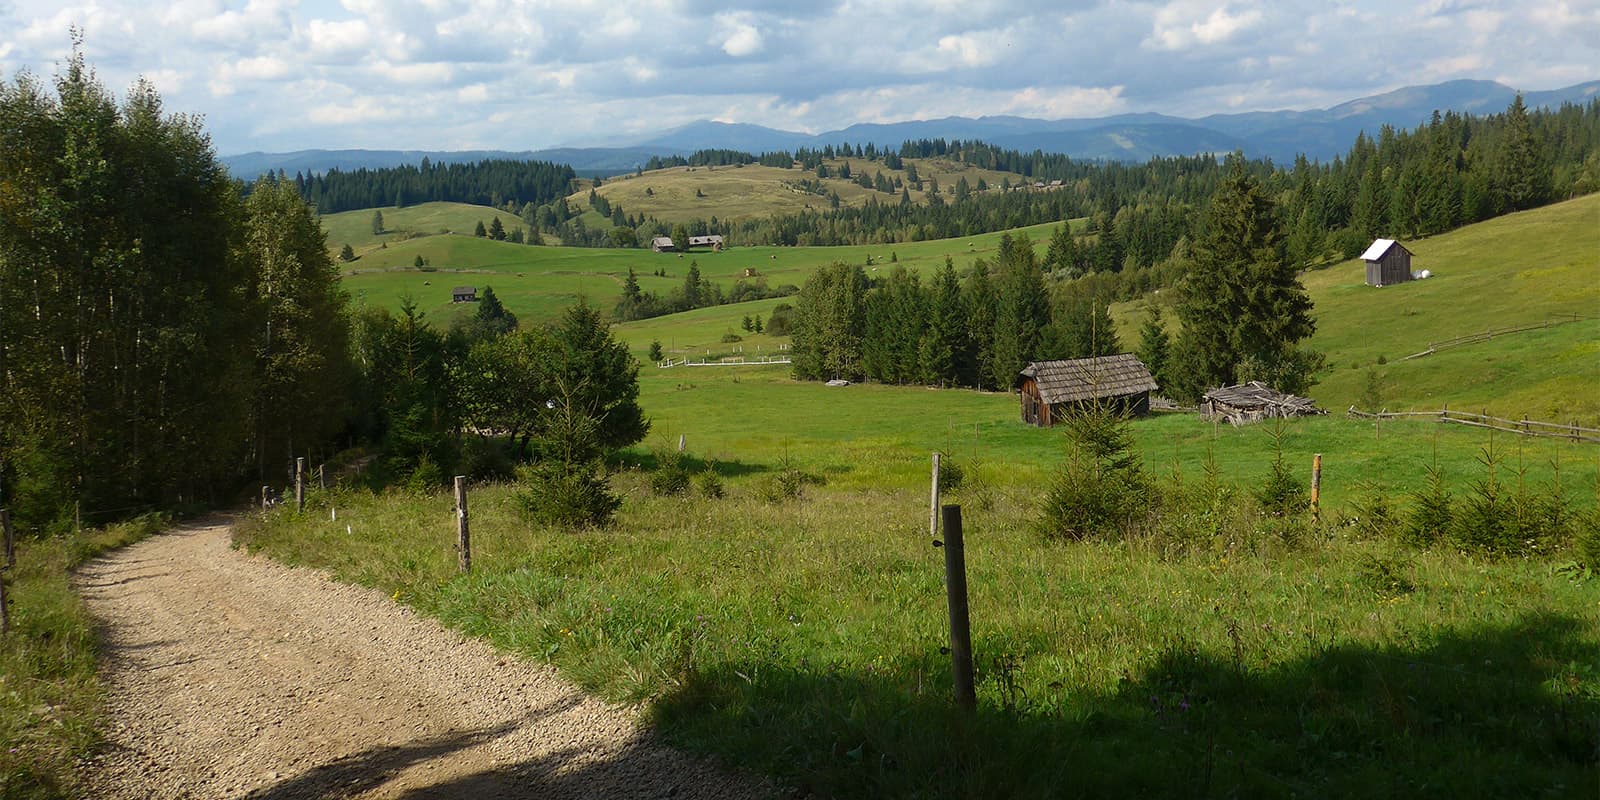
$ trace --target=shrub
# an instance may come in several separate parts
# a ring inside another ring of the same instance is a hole
[[[1151,490],[1127,428],[1127,416],[1098,405],[1067,414],[1064,419],[1066,435],[1069,443],[1067,456],[1051,482],[1037,526],[1042,535],[1052,538],[1082,539],[1095,535],[1131,532],[1136,517],[1147,508]]]
[[[422,454],[405,478],[403,484],[407,491],[419,494],[424,494],[435,490],[444,483],[444,471],[426,454]]]
[[[1427,470],[1428,479],[1425,487],[1412,495],[1412,507],[1401,530],[1402,537],[1409,545],[1425,547],[1441,541],[1453,528],[1453,511],[1451,494],[1444,488],[1442,476],[1436,466],[1431,465]]]
[[[758,496],[767,503],[776,503],[802,498],[805,485],[823,485],[823,477],[800,470],[786,452],[778,462],[777,470],[763,479],[757,486]]]
[[[1401,527],[1400,513],[1385,490],[1377,485],[1369,483],[1363,486],[1357,496],[1350,501],[1345,523],[1358,537],[1369,539],[1387,539],[1397,534]]]
[[[653,493],[659,496],[680,495],[687,491],[691,483],[692,476],[688,468],[687,459],[683,453],[669,448],[662,448],[656,451],[657,466],[650,479],[650,485]]]
[[[610,522],[622,501],[611,491],[598,459],[573,465],[550,462],[519,470],[518,477],[527,487],[515,497],[523,511],[532,521],[567,528],[602,527]]]
[[[723,481],[712,465],[708,465],[705,469],[695,476],[695,486],[701,496],[708,499],[719,499],[725,496],[725,490]]]
[[[1307,509],[1310,504],[1306,486],[1285,462],[1283,457],[1282,442],[1285,430],[1280,418],[1272,430],[1274,457],[1267,478],[1252,491],[1254,496],[1265,513],[1282,517],[1295,515]]]

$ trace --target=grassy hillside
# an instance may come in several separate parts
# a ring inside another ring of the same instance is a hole
[[[869,256],[879,270],[890,269],[892,259],[912,270],[937,269],[950,256],[961,269],[979,257],[992,257],[1002,234],[996,233],[951,240],[837,247],[735,247],[720,253],[697,251],[686,254],[660,254],[641,249],[600,249],[518,245],[458,234],[393,241],[382,249],[370,250],[345,268],[344,287],[360,302],[396,309],[402,296],[409,293],[424,312],[445,316],[466,310],[450,304],[450,288],[455,285],[490,285],[513,312],[531,321],[549,320],[580,296],[603,309],[609,309],[620,295],[622,281],[630,267],[634,269],[644,290],[664,293],[681,284],[691,264],[696,265],[704,277],[729,289],[751,267],[771,286],[801,285],[816,268],[840,261],[865,265]],[[1054,224],[1024,229],[1042,254]],[[751,309],[731,305],[709,316],[727,315],[736,324]],[[412,265],[420,254],[432,271],[419,270]],[[666,271],[665,278],[653,274],[658,270]]]
[[[1432,464],[1460,510],[1487,475],[1478,459],[1490,448],[1503,459],[1499,480],[1594,506],[1600,447],[1419,422],[1375,426],[1336,415],[1234,429],[1180,414],[1139,419],[1130,426],[1160,503],[1184,509],[1171,530],[1128,539],[1046,540],[1036,531],[1065,455],[1062,433],[1022,425],[1011,394],[872,385],[836,387],[793,381],[784,367],[643,367],[640,400],[653,425],[649,440],[623,456],[611,483],[624,501],[615,527],[578,533],[529,524],[518,485],[474,487],[474,572],[457,575],[449,497],[345,490],[313,494],[309,514],[280,510],[239,530],[242,545],[369,585],[507,651],[551,662],[593,692],[642,705],[668,740],[777,777],[806,794],[846,797],[1046,797],[1068,786],[1083,796],[1574,796],[1593,786],[1599,715],[1600,586],[1563,542],[1536,556],[1499,559],[1461,554],[1449,541],[1420,549],[1363,532],[1377,496],[1404,514]],[[1401,363],[1413,340],[1448,336],[1497,314],[1496,326],[1594,304],[1594,198],[1417,242],[1418,263],[1440,277],[1381,290],[1360,287],[1359,265],[1342,264],[1308,276],[1331,369],[1317,396],[1330,407],[1384,354],[1393,396],[1432,401],[1428,391],[1514,398],[1524,382],[1574,405],[1595,396],[1590,322],[1551,328]],[[962,484],[944,498],[963,505],[980,710],[968,718],[951,711],[940,551],[928,546],[926,469],[936,448],[964,470]],[[694,355],[768,352],[782,342],[763,335],[721,344],[746,313],[770,314],[772,299],[620,325],[615,330],[641,358],[651,339]],[[1321,522],[1246,513],[1278,456],[1303,483],[1313,454],[1323,455]],[[682,435],[694,466],[714,465],[726,495],[661,497],[651,493],[651,470]],[[780,258],[766,268],[793,277],[835,258],[859,263],[870,248],[751,251]],[[896,247],[902,263],[920,267],[986,250],[998,236]],[[600,270],[560,269],[557,248],[528,248],[547,269],[523,272],[529,283]],[[793,468],[816,476],[797,498],[779,499],[770,491]],[[687,255],[724,276],[743,254]],[[465,243],[478,264],[495,264],[502,244]],[[637,252],[565,251],[626,266]],[[662,255],[644,263],[678,274],[686,261]],[[1208,466],[1229,490],[1203,495]]]
[[[1472,225],[1445,234],[1403,243],[1414,253],[1413,268],[1432,270],[1432,278],[1380,288],[1365,285],[1364,263],[1355,259],[1301,275],[1315,305],[1317,329],[1310,346],[1327,354],[1327,367],[1311,392],[1325,408],[1342,409],[1361,402],[1369,370],[1377,371],[1383,404],[1392,410],[1453,408],[1563,422],[1576,418],[1600,424],[1600,193]],[[1489,330],[1574,316],[1589,318],[1578,323],[1507,336],[1403,362],[1405,356],[1426,350],[1431,342]],[[1113,306],[1122,343],[1135,343],[1149,303],[1159,297]]]
[[[471,235],[480,220],[486,226],[498,215],[508,231],[523,224],[515,215],[495,208],[459,203],[432,202],[401,208],[390,207],[342,212],[321,217],[331,253],[337,253],[347,243],[362,257],[378,251],[380,244],[391,245],[414,237],[433,236],[453,233]],[[374,210],[383,214],[384,232],[376,236],[372,230]]]
[[[627,213],[649,215],[667,223],[712,218],[735,220],[829,208],[826,191],[836,192],[845,206],[865,205],[870,199],[880,203],[898,203],[900,192],[886,194],[837,177],[817,179],[815,171],[748,165],[737,167],[678,167],[607,178],[596,192],[612,203],[620,203]],[[964,176],[975,191],[980,178],[996,191],[1006,179],[1015,184],[1025,180],[1022,176],[980,169],[946,159],[905,159],[905,163],[913,165],[926,188],[928,179],[936,180],[944,197],[950,198],[957,181]],[[886,169],[882,162],[870,162],[860,159],[837,159],[824,161],[833,177],[847,162],[854,176],[864,171],[870,178],[881,172],[887,178],[905,180],[906,171]],[[588,209],[588,185],[568,198],[572,208]],[[826,188],[823,194],[816,194],[799,187],[806,180],[818,181]],[[913,203],[926,203],[927,192],[911,190],[910,195]],[[586,219],[587,225],[603,224],[592,211],[593,219]]]

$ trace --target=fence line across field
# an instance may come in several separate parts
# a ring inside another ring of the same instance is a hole
[[[740,356],[731,356],[713,360],[707,358],[697,361],[693,361],[686,357],[681,359],[669,359],[658,363],[658,368],[664,369],[683,366],[690,367],[719,366],[748,366],[792,363],[789,356],[759,356],[751,358]]]
[[[1489,341],[1498,336],[1568,324],[1597,318],[1574,313],[1564,314],[1552,319],[1541,322],[1487,330],[1429,343],[1428,349],[1404,357],[1400,360],[1410,360],[1427,356],[1441,350]]]
[[[1447,408],[1435,411],[1381,412],[1376,413],[1364,412],[1352,406],[1347,410],[1347,417],[1380,420],[1408,418],[1431,418],[1442,423],[1451,423],[1484,428],[1522,435],[1538,437],[1565,439],[1579,442],[1600,443],[1600,429],[1579,426],[1576,422],[1565,424],[1528,419],[1515,420],[1476,413],[1454,411]]]

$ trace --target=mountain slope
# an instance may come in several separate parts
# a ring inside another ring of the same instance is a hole
[[[569,164],[582,175],[612,175],[633,170],[653,156],[682,155],[700,149],[725,148],[755,153],[848,144],[897,148],[903,141],[934,138],[977,140],[1026,151],[1037,149],[1084,159],[1142,161],[1152,157],[1242,150],[1246,155],[1290,162],[1298,153],[1323,162],[1346,153],[1360,131],[1375,137],[1383,124],[1406,129],[1425,123],[1434,110],[1479,114],[1499,113],[1509,105],[1518,90],[1493,81],[1458,80],[1434,85],[1407,87],[1317,110],[1248,112],[1187,119],[1151,113],[1127,114],[1098,118],[1045,120],[1014,116],[958,117],[890,123],[864,123],[815,135],[748,124],[700,121],[655,134],[627,147],[571,147],[531,151],[424,151],[316,150],[282,154],[249,153],[220,159],[237,176],[248,179],[270,168],[292,173],[416,164],[424,157],[443,162],[473,161],[488,158],[537,159]],[[1564,103],[1585,103],[1600,96],[1599,80],[1547,91],[1523,92],[1528,107],[1557,107]]]

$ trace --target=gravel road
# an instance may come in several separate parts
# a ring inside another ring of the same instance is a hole
[[[106,748],[87,768],[88,798],[297,798],[752,798],[773,796],[771,787],[672,750],[649,738],[631,713],[587,697],[547,668],[497,653],[487,645],[458,635],[371,590],[335,583],[318,571],[288,567],[230,549],[226,519],[180,527],[85,565],[75,582],[103,629],[102,674],[107,690]]]

